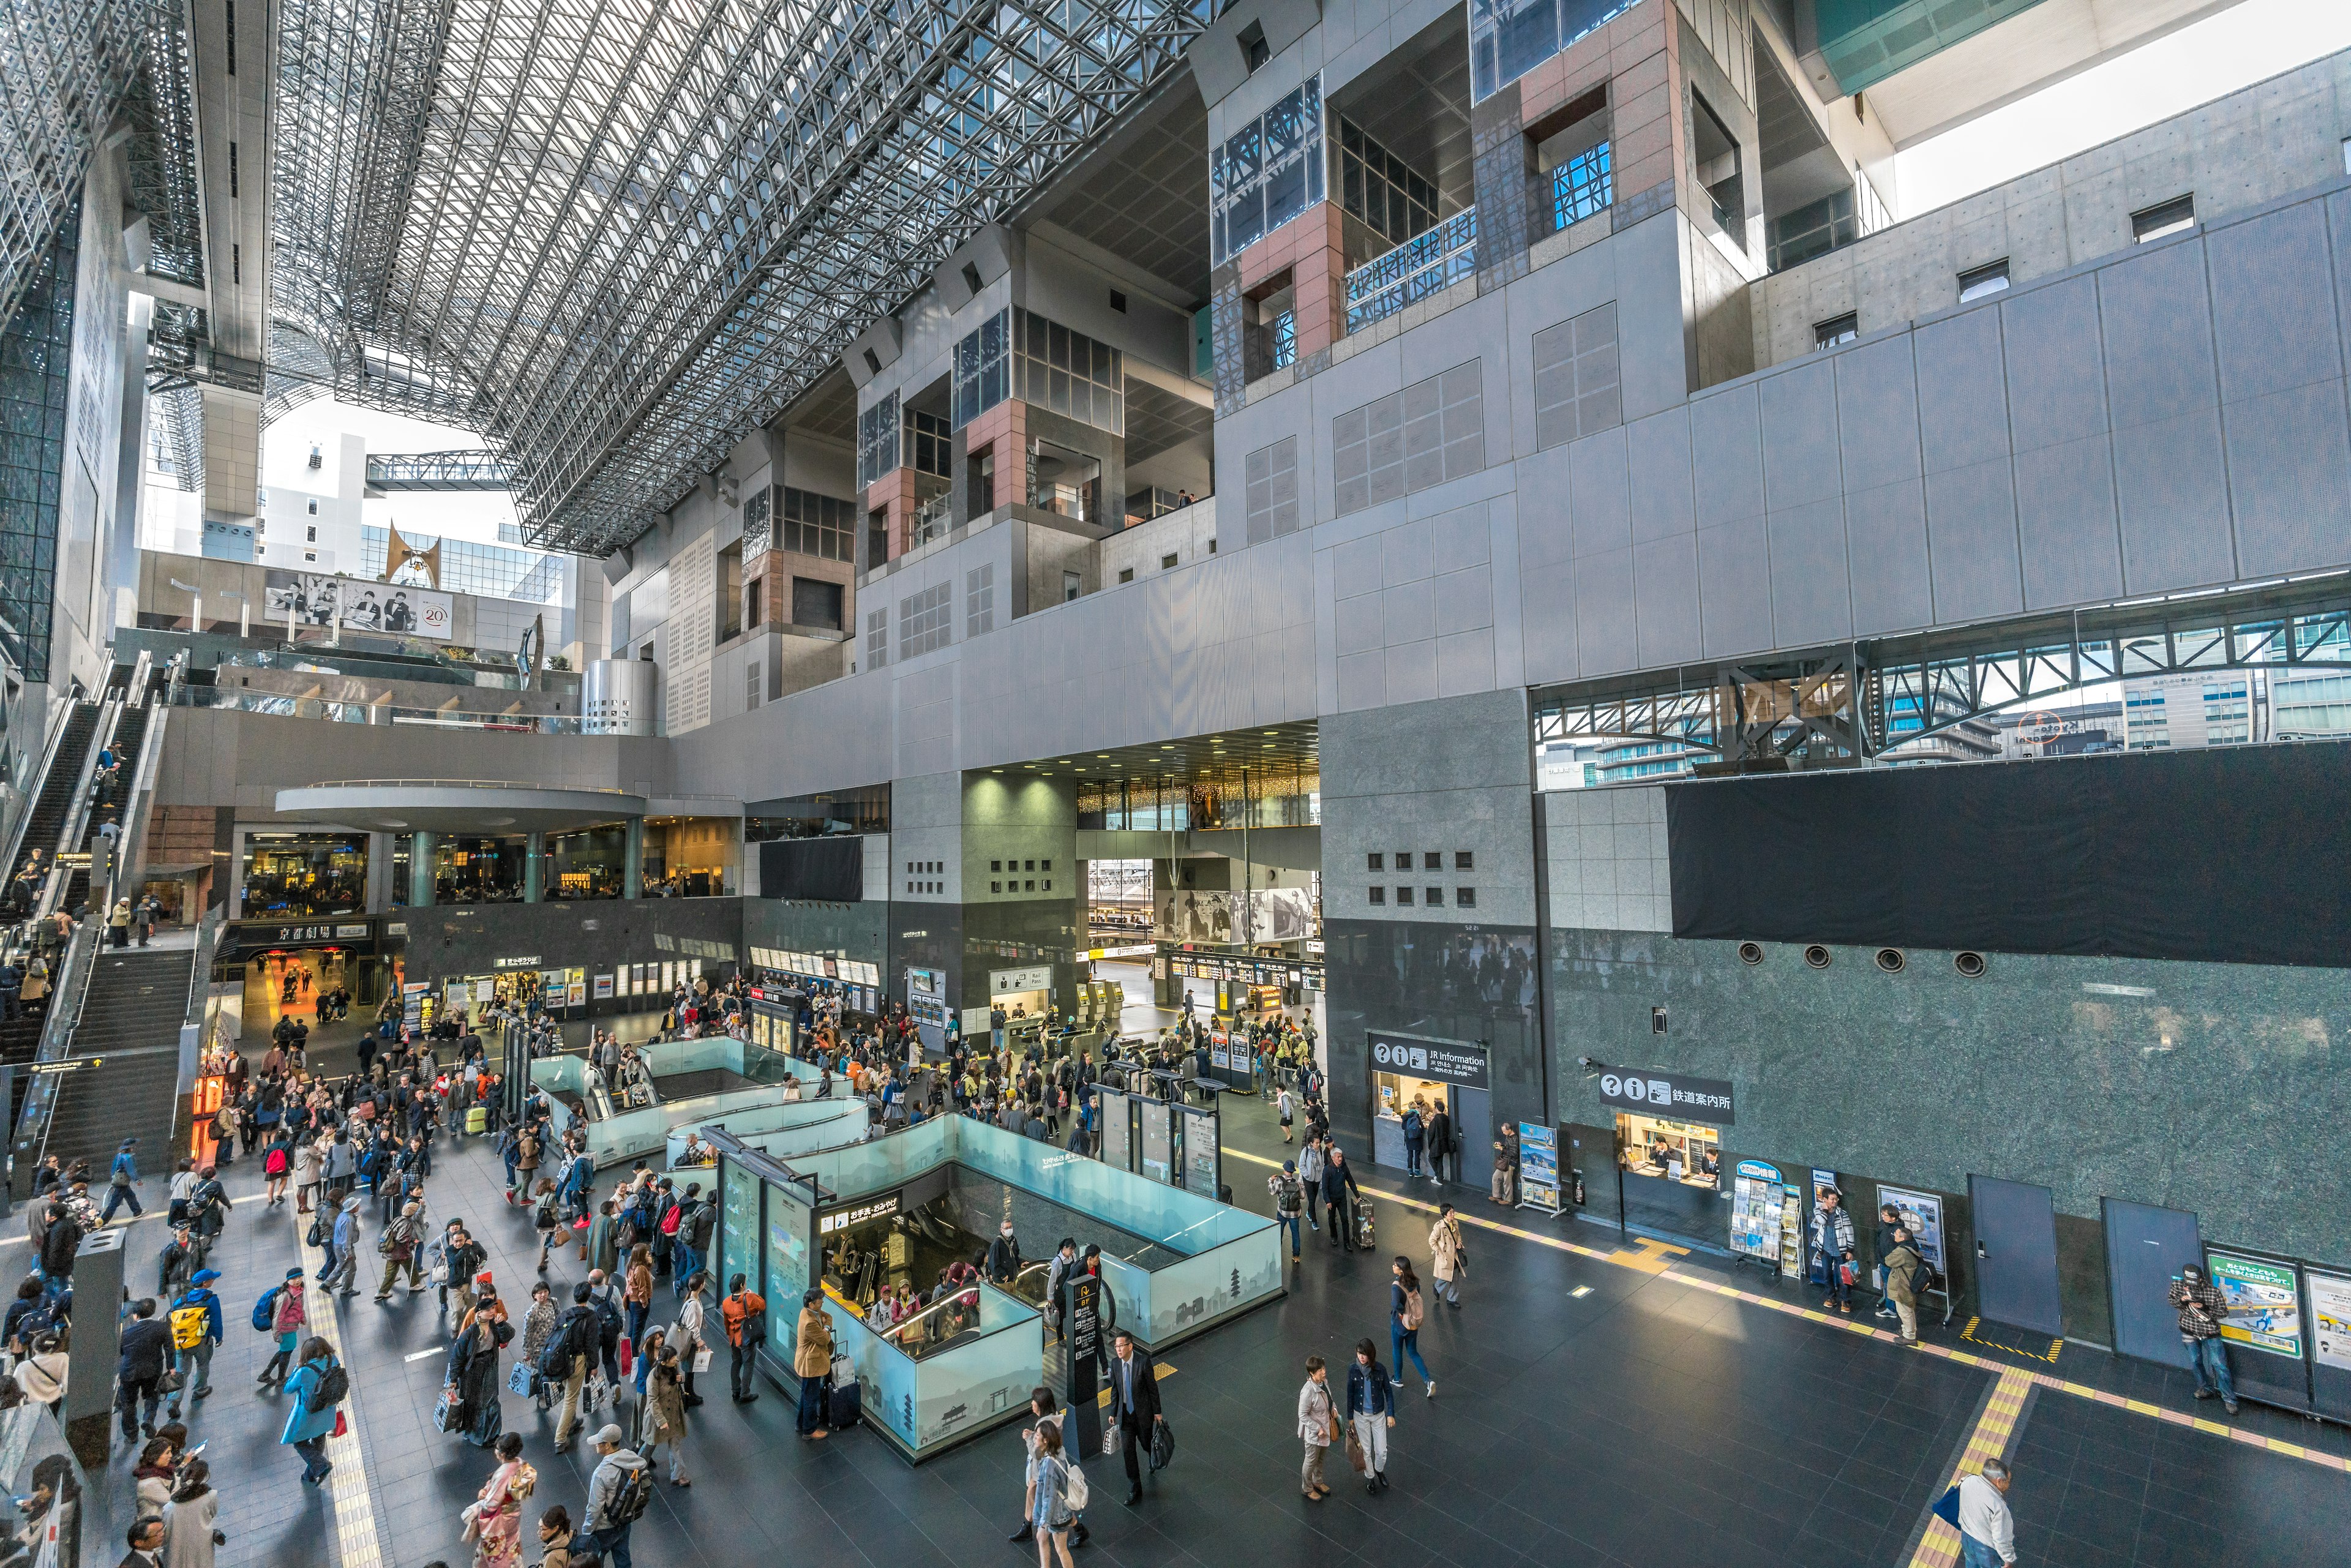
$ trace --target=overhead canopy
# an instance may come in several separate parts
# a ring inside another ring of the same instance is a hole
[[[616,790],[554,788],[455,780],[365,780],[330,783],[277,791],[276,806],[280,818],[377,831],[496,835],[566,831],[643,818],[648,809],[647,798]]]

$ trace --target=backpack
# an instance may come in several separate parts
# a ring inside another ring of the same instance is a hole
[[[674,1238],[679,1230],[683,1210],[682,1205],[672,1204],[663,1217],[658,1227],[663,1234]]]
[[[201,1345],[206,1338],[209,1327],[209,1313],[203,1304],[173,1307],[169,1315],[173,1345],[176,1349],[192,1350]]]
[[[266,1176],[279,1176],[287,1174],[288,1164],[287,1152],[283,1145],[274,1145],[266,1152],[264,1169]]]
[[[256,1332],[266,1333],[273,1330],[276,1307],[284,1289],[282,1285],[274,1287],[264,1292],[255,1304],[251,1316],[252,1326]]]
[[[322,1248],[326,1243],[329,1235],[326,1212],[323,1207],[314,1214],[313,1222],[307,1234],[307,1245],[315,1248]]]
[[[538,1370],[547,1379],[559,1383],[567,1381],[580,1349],[572,1343],[578,1336],[578,1329],[580,1320],[568,1318],[550,1337],[539,1354]]]
[[[1422,1118],[1416,1109],[1407,1109],[1402,1120],[1402,1130],[1408,1140],[1423,1134]]]
[[[1405,1291],[1402,1320],[1405,1332],[1416,1331],[1424,1322],[1424,1304],[1421,1291],[1417,1288]]]
[[[313,1400],[305,1402],[310,1408],[321,1409],[339,1405],[349,1396],[350,1385],[348,1371],[338,1362],[322,1374],[318,1384]]]
[[[1062,1501],[1065,1508],[1072,1513],[1082,1512],[1090,1503],[1090,1487],[1081,1468],[1074,1464],[1067,1464],[1065,1468],[1064,1483],[1061,1490]]]
[[[653,1493],[652,1467],[647,1463],[632,1469],[627,1473],[613,1498],[610,1513],[611,1525],[616,1527],[631,1524],[642,1518],[648,1510]]]

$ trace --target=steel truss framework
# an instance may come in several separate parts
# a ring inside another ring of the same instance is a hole
[[[273,304],[279,332],[313,344],[339,397],[479,429],[515,469],[523,529],[532,544],[602,554],[630,540],[731,447],[822,375],[856,329],[911,297],[970,232],[1014,209],[1166,74],[1213,13],[1214,0],[656,0],[628,5],[575,0],[280,0]]]
[[[1653,742],[1716,752],[1726,764],[1783,759],[1809,766],[1849,765],[1885,755],[2019,705],[2126,678],[2215,669],[2251,669],[2280,674],[2313,668],[2351,668],[2351,573],[2338,572],[2216,591],[2121,601],[2071,612],[1843,645],[1731,664],[1689,667],[1554,690],[1538,696],[1535,739]]]
[[[146,51],[152,0],[14,0],[0,16],[0,325],[9,320],[65,215],[73,210],[92,156],[119,112]]]

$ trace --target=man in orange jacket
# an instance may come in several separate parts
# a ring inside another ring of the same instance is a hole
[[[738,1404],[755,1402],[758,1396],[753,1390],[754,1356],[758,1346],[766,1336],[766,1302],[760,1295],[747,1289],[745,1275],[737,1272],[730,1280],[729,1292],[720,1306],[731,1351],[730,1381],[732,1399]]]

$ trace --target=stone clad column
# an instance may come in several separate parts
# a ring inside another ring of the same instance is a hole
[[[643,878],[644,845],[644,823],[641,816],[628,819],[625,827],[626,841],[622,894],[624,899],[638,899],[641,895]]]
[[[524,903],[539,904],[544,898],[546,852],[546,834],[542,831],[534,831],[527,834],[524,875]]]
[[[434,861],[437,835],[430,831],[421,831],[413,833],[410,854],[410,869],[409,904],[419,907],[431,906],[435,901]]]

